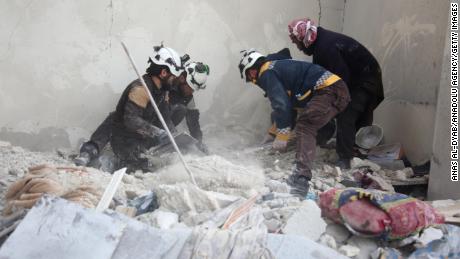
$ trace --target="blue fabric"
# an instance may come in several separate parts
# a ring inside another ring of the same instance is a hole
[[[273,116],[278,129],[281,129],[291,127],[291,112],[293,107],[305,107],[307,100],[298,101],[297,98],[304,95],[308,90],[313,90],[317,81],[326,71],[325,69],[320,66],[308,62],[286,59],[273,61],[269,68],[263,73],[257,81],[257,85],[264,90],[271,103],[273,111]],[[288,91],[291,92],[291,96],[288,96]]]

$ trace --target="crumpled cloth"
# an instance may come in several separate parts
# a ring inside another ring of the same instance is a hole
[[[3,211],[3,215],[9,215],[18,210],[31,208],[45,194],[51,194],[77,203],[85,207],[90,208],[96,207],[102,195],[100,191],[93,187],[84,185],[71,186],[67,183],[64,183],[61,177],[57,177],[59,173],[69,173],[73,174],[84,173],[84,169],[76,167],[55,167],[48,165],[40,165],[38,166],[29,168],[28,173],[22,178],[11,185],[8,189],[5,196],[6,201],[6,205]]]
[[[359,228],[381,225],[382,227],[380,233],[373,232],[383,239],[392,240],[402,239],[417,233],[426,228],[444,223],[444,217],[431,206],[424,202],[403,194],[386,192],[376,190],[356,188],[335,189],[335,188],[320,194],[320,200],[319,205],[322,211],[322,215],[338,223],[347,225],[357,232],[369,232]],[[380,220],[380,217],[373,217],[367,218],[366,215],[370,213],[371,209],[381,211],[387,214],[390,221],[380,222],[369,222],[369,220]],[[373,208],[363,209],[362,202],[366,202],[366,204]],[[352,206],[346,210],[342,209],[348,204]]]

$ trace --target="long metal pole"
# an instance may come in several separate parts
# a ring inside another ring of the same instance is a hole
[[[195,179],[193,174],[187,165],[169,129],[152,96],[142,76],[139,72],[132,57],[129,52],[127,47],[124,42],[120,42],[131,63],[133,68],[138,76],[140,81],[147,92],[149,96],[150,100],[155,111],[168,135],[170,140],[179,156],[182,163],[185,169],[189,175],[193,184],[197,186]]]

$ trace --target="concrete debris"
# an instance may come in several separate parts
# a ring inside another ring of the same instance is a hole
[[[274,208],[278,208],[294,206],[299,206],[300,204],[299,198],[290,196],[290,197],[283,198],[266,201],[264,204],[273,209]]]
[[[320,244],[313,241],[308,238],[303,237],[299,236],[289,235],[269,234],[267,240],[267,244],[274,258],[299,259],[309,258],[316,259],[334,258],[335,259],[344,259],[348,257],[346,257],[332,249]]]
[[[3,141],[0,141],[0,147],[2,148],[6,147],[10,147],[11,145],[11,143]]]
[[[282,224],[281,221],[278,220],[274,218],[270,218],[272,219],[266,220],[264,222],[270,234],[271,233],[277,233],[280,229]]]
[[[353,236],[344,226],[323,220],[318,205],[312,200],[302,201],[291,195],[286,179],[291,174],[295,157],[294,152],[272,153],[264,147],[229,152],[221,148],[222,154],[202,157],[186,155],[185,159],[195,176],[198,186],[191,185],[187,174],[180,163],[174,163],[174,157],[168,157],[168,165],[154,172],[137,172],[124,176],[112,202],[112,208],[121,214],[109,212],[96,215],[94,211],[82,209],[76,205],[58,202],[62,206],[69,207],[68,211],[60,211],[43,221],[45,233],[36,233],[34,222],[45,215],[44,210],[56,205],[55,200],[48,198],[31,210],[32,223],[26,223],[12,234],[0,251],[0,257],[20,245],[24,246],[33,239],[45,238],[33,246],[38,252],[43,246],[59,257],[74,240],[85,241],[67,251],[66,255],[76,254],[88,242],[92,242],[83,253],[78,253],[78,258],[176,258],[194,251],[209,256],[235,249],[235,254],[245,257],[267,251],[266,258],[343,258],[349,256],[363,259],[379,247],[375,240]],[[351,164],[354,169],[343,170],[325,163],[336,162],[336,150],[318,148],[310,189],[311,195],[318,197],[319,193],[334,188],[344,188],[342,180],[352,180],[352,174],[358,170],[368,170],[371,179],[387,190],[392,190],[391,179],[401,180],[410,178],[414,175],[411,168],[393,171],[384,169],[372,161],[354,158]],[[71,168],[72,164],[67,155],[31,152],[0,141],[0,210],[4,210],[6,189],[13,183],[27,176],[28,167],[45,163]],[[51,180],[61,183],[66,191],[82,185],[103,191],[112,176],[108,173],[87,167],[79,173],[70,174],[64,169],[51,173]],[[260,194],[250,208],[230,226],[230,231],[218,229],[222,227],[231,213],[256,194]],[[154,193],[158,202],[151,208],[140,212],[132,202]],[[15,251],[10,258],[24,258],[32,255],[32,251]],[[70,226],[53,226],[53,220],[57,222],[56,217],[74,217],[63,220]],[[63,238],[54,243],[45,243],[53,238],[56,230],[63,231]],[[31,237],[21,240],[24,233],[35,233]],[[98,200],[94,197],[87,197],[85,201]],[[76,226],[81,228],[75,233],[71,233]],[[71,221],[81,216],[81,222]],[[108,236],[110,240],[100,241]],[[443,202],[433,202],[444,206]],[[92,232],[95,236],[87,238]],[[96,251],[90,255],[91,248]]]
[[[302,202],[302,206],[290,217],[282,231],[286,234],[299,235],[304,236],[313,240],[318,240],[321,235],[325,232],[327,224],[321,217],[321,211],[317,204],[310,200],[306,200]]]
[[[245,166],[234,163],[220,156],[214,155],[210,156],[195,158],[188,156],[188,165],[195,175],[195,179],[199,187],[204,190],[218,192],[230,195],[241,196],[248,198],[258,192],[263,192],[265,179],[262,168],[255,166]],[[189,177],[181,164],[174,164],[160,170],[154,174],[150,173],[144,174],[142,179],[145,184],[150,186],[157,187],[162,184],[166,185],[170,185],[182,182],[189,182]]]
[[[270,180],[266,182],[267,187],[269,188],[271,192],[284,193],[288,193],[289,191],[289,187],[287,184],[287,183],[274,180]]]
[[[424,247],[428,245],[428,243],[429,243],[435,240],[441,239],[444,235],[443,231],[440,229],[432,227],[431,227],[424,230],[423,231],[416,239],[417,244],[415,245],[418,247]]]
[[[134,183],[135,179],[135,177],[131,175],[128,174],[126,175],[122,178],[123,183],[127,184],[131,184]]]
[[[138,220],[152,226],[162,229],[170,229],[178,225],[179,221],[179,216],[178,214],[166,211],[158,210],[153,211],[155,212],[147,213],[143,214],[137,217]]]
[[[185,228],[166,230],[152,228],[140,222],[116,213],[109,212],[101,213],[83,208],[77,205],[61,199],[45,196],[26,216],[17,229],[0,249],[0,258],[8,258],[12,259],[23,258],[86,258],[90,259],[153,258],[264,258],[334,258],[339,259],[346,258],[329,248],[302,237],[296,236],[273,234],[267,234],[265,228],[251,221],[252,226],[230,231],[207,227]]]
[[[117,206],[114,210],[125,215],[129,217],[133,217],[136,216],[137,211],[136,208],[132,207],[121,206]]]
[[[373,171],[378,171],[382,168],[380,166],[373,162],[369,160],[363,160],[359,158],[355,157],[350,161],[350,165],[353,169],[355,168],[368,167]]]
[[[360,249],[356,247],[349,245],[344,245],[339,248],[339,252],[348,257],[355,257],[359,255],[360,251]]]
[[[412,168],[408,167],[403,169],[394,171],[388,170],[383,170],[384,175],[387,179],[404,181],[405,180],[414,176],[414,173]]]
[[[371,174],[368,174],[366,175],[368,179],[369,179],[373,182],[372,183],[371,185],[373,189],[377,189],[390,192],[395,192],[395,190],[393,186],[386,180],[375,173]]]
[[[182,183],[174,185],[160,185],[156,191],[160,205],[160,208],[163,208],[169,211],[174,211],[180,214],[190,211],[198,212],[199,213],[209,211],[213,211],[227,206],[234,201],[238,199],[238,197],[226,195],[221,193],[205,191],[189,183]]]
[[[349,239],[352,235],[347,229],[347,228],[340,224],[334,224],[328,224],[326,228],[326,234],[330,235],[331,236],[339,243],[343,243]]]
[[[391,170],[401,170],[405,168],[406,168],[403,160],[377,160],[369,158],[367,158],[371,161],[382,167],[380,168]]]
[[[335,250],[337,249],[337,244],[334,238],[331,236],[327,234],[324,234],[320,237],[319,242],[320,243]]]
[[[378,247],[377,241],[371,238],[367,238],[358,236],[352,236],[347,242],[348,245],[353,246],[359,249],[358,255],[355,257],[358,259],[365,259],[370,258],[371,253],[373,253]]]

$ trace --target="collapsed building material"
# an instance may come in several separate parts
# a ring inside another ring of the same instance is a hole
[[[422,258],[460,258],[460,246],[457,244],[460,244],[460,227],[445,224],[447,225],[440,226],[440,230],[444,233],[443,234],[442,238],[434,240],[410,253],[404,253],[394,248],[384,247],[386,248],[379,247],[371,256],[372,259],[399,258],[417,259]]]
[[[222,229],[228,229],[234,224],[241,219],[241,217],[245,215],[252,207],[255,203],[259,195],[257,194],[252,197],[246,201],[234,210],[231,213],[227,219],[222,227]]]
[[[350,161],[350,165],[352,169],[357,168],[368,167],[373,171],[378,171],[382,168],[380,166],[373,162],[369,160],[365,160],[355,157]]]
[[[91,209],[87,209],[62,199],[45,196],[30,210],[23,221],[0,249],[0,258],[16,259],[21,258],[85,258],[89,259],[166,258],[201,258],[216,255],[212,258],[243,258],[247,255],[263,255],[267,258],[327,258],[341,259],[345,257],[329,248],[302,237],[286,235],[265,234],[256,229],[264,224],[258,225],[251,221],[245,226],[232,231],[203,227],[198,227],[193,229],[185,228],[170,230],[161,230],[153,228],[117,213],[109,212],[99,213]],[[247,230],[247,226],[253,226]]]
[[[316,241],[325,231],[327,225],[321,217],[321,210],[315,202],[311,200],[306,200],[302,202],[302,206],[288,219],[286,226],[281,230],[286,234],[301,235]]]
[[[373,189],[387,191],[391,192],[395,192],[394,188],[393,187],[389,182],[382,178],[379,174],[375,173],[370,169],[366,167],[365,168],[361,168],[355,169],[352,170],[352,174],[355,182],[357,183],[359,187],[366,189]]]
[[[225,207],[234,201],[238,199],[238,197],[231,196],[216,192],[204,191],[196,186],[185,183],[181,183],[173,185],[160,185],[156,191],[161,208],[181,214],[191,211],[200,213],[207,211],[213,211]]]
[[[358,248],[359,249],[359,253],[358,254],[355,258],[360,259],[368,259],[373,252],[378,248],[378,244],[376,239],[372,238],[368,238],[359,236],[352,236],[347,242],[347,244]]]

